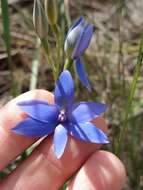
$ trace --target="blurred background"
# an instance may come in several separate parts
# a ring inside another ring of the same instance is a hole
[[[76,85],[77,86],[76,95],[77,99],[83,100],[88,99],[105,102],[110,106],[105,116],[109,127],[109,135],[112,143],[105,148],[115,153],[115,146],[124,121],[125,109],[128,99],[130,86],[132,82],[138,57],[140,40],[143,29],[143,0],[92,0],[88,1],[82,0],[57,0],[59,4],[59,13],[58,22],[63,31],[62,35],[64,40],[69,25],[77,18],[83,14],[90,22],[94,23],[97,28],[92,39],[92,41],[84,57],[85,65],[88,72],[93,90],[92,94],[88,93],[77,80]],[[9,22],[4,23],[2,16],[2,11],[0,8],[0,106],[4,105],[7,101],[20,94],[34,88],[33,83],[33,76],[36,77],[36,88],[43,88],[52,91],[54,87],[54,82],[50,67],[47,63],[42,49],[38,44],[32,21],[33,0],[8,0]],[[141,75],[137,83],[131,109],[130,115],[128,119],[128,130],[125,136],[121,153],[121,159],[124,163],[127,171],[128,178],[124,190],[139,190],[143,189],[143,135],[142,129],[143,121],[143,76],[141,67]],[[1,173],[1,178],[11,172],[24,157],[23,155],[10,165]],[[54,48],[55,40],[50,30],[48,39]],[[4,32],[4,25],[9,27],[10,32],[6,34]],[[36,59],[37,66],[35,71],[33,67]],[[52,47],[52,53],[54,57],[54,50]],[[4,40],[7,35],[7,41]],[[5,49],[9,46],[9,50]]]

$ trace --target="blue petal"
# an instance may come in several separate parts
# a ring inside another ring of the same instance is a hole
[[[91,91],[91,87],[88,79],[87,74],[86,72],[83,64],[81,58],[79,58],[75,60],[76,70],[79,77],[79,78],[85,87],[90,91]]]
[[[79,102],[81,103],[76,103],[71,106],[68,110],[68,119],[72,122],[78,123],[79,122],[86,122],[91,121],[97,117],[102,113],[105,112],[105,111],[107,107],[105,104],[93,102]]]
[[[26,119],[16,125],[16,127],[12,128],[12,131],[17,134],[26,136],[35,137],[40,137],[51,134],[54,130],[56,126],[56,124],[51,124],[39,122],[31,118],[26,118]]]
[[[52,122],[56,122],[58,117],[59,111],[58,106],[54,105],[51,105],[44,101],[34,100],[30,100],[32,101],[26,101],[20,102],[19,101],[18,106],[32,118],[42,122],[50,123]]]
[[[69,33],[77,26],[84,22],[84,17],[82,15],[81,17],[77,19],[74,23],[69,29],[67,35],[67,37]]]
[[[64,51],[65,51],[67,56],[72,58],[72,55],[75,48],[78,40],[80,36],[82,31],[83,31],[84,25],[86,24],[83,18],[82,18],[80,19],[79,19],[75,25],[70,29],[67,35],[64,46]]]
[[[104,144],[109,143],[108,139],[105,133],[101,131],[101,130],[91,123],[89,122],[85,123],[79,123],[75,125],[70,125],[70,134],[76,138],[80,140],[81,140],[85,141],[99,144],[102,143]]]
[[[77,41],[76,46],[73,52],[72,57],[74,59],[80,57],[88,47],[92,37],[94,31],[94,27],[95,28],[93,24],[87,24],[89,25],[85,25],[87,26],[82,28],[84,29],[82,29],[79,37]]]
[[[55,100],[56,104],[62,107],[64,107],[72,103],[74,98],[74,85],[72,77],[69,71],[68,70],[64,70],[66,71],[63,71],[59,78],[59,80],[58,80],[56,85],[54,94],[55,96]]]
[[[61,158],[62,154],[63,155],[67,142],[68,138],[67,134],[67,130],[63,125],[59,124],[56,128],[54,134],[54,151],[56,155],[56,156],[58,159]]]

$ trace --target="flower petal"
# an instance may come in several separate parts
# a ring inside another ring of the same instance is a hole
[[[56,104],[62,107],[66,107],[64,106],[71,104],[73,102],[74,96],[74,85],[72,77],[69,71],[68,70],[64,70],[66,71],[63,71],[59,78],[59,80],[58,80],[56,85],[54,94],[55,96],[55,100]]]
[[[75,59],[81,56],[88,47],[92,37],[94,31],[94,27],[95,28],[93,24],[88,24],[88,26],[87,24],[85,28],[84,26],[81,30],[81,32],[76,44],[75,48],[72,55],[72,58]]]
[[[78,40],[80,36],[82,31],[83,31],[84,25],[86,24],[84,18],[80,18],[75,24],[69,31],[66,38],[64,46],[64,50],[66,54],[67,57],[71,58],[74,50],[76,46]]]
[[[51,105],[44,101],[34,100],[30,100],[32,101],[26,101],[20,102],[19,101],[18,106],[32,118],[42,122],[51,123],[52,121],[52,123],[57,121],[58,116],[59,112],[58,106],[54,105]]]
[[[74,23],[69,29],[67,35],[67,37],[69,33],[77,26],[84,22],[84,17],[82,15],[81,17],[77,19]]]
[[[102,103],[90,102],[79,102],[81,103],[76,103],[71,106],[73,107],[70,107],[67,114],[68,114],[68,119],[72,122],[79,123],[77,122],[83,123],[81,122],[86,122],[91,121],[97,117],[102,113],[105,112],[105,111],[107,107],[106,105]]]
[[[91,87],[88,79],[87,74],[86,72],[83,64],[81,58],[79,58],[75,60],[76,70],[79,77],[79,78],[85,87],[90,91],[91,91]]]
[[[98,144],[102,143],[104,144],[109,143],[108,139],[105,133],[101,131],[101,130],[91,123],[89,122],[85,123],[80,123],[72,125],[70,125],[70,134],[76,138],[80,140],[81,140],[94,143],[100,143]]]
[[[16,125],[16,127],[12,128],[12,130],[14,133],[26,136],[37,137],[39,137],[51,134],[54,130],[56,126],[55,124],[50,124],[39,122],[31,118],[26,118],[26,119]]]
[[[68,138],[67,134],[67,130],[63,125],[59,124],[56,128],[54,134],[54,151],[56,155],[56,156],[58,159],[61,158],[62,154],[63,155],[67,142]]]

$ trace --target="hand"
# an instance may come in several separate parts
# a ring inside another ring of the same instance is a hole
[[[99,150],[101,145],[94,144],[78,141],[73,138],[69,137],[69,140],[63,156],[60,160],[56,159],[55,155],[53,153],[52,140],[52,136],[46,138],[37,146],[29,158],[25,161],[10,175],[0,183],[0,190],[56,190],[71,176],[77,172],[74,178],[73,178],[68,186],[67,190],[121,190],[125,182],[126,175],[124,167],[120,160],[114,155],[106,151]],[[50,103],[54,102],[53,101],[53,96],[51,93],[44,90],[35,90],[26,93],[18,97],[10,102],[0,110],[0,171],[12,160],[21,153],[28,147],[34,143],[37,139],[17,135],[11,132],[11,128],[15,126],[18,122],[22,121],[26,116],[16,105],[17,102],[32,99],[39,99],[46,100]],[[102,117],[95,120],[96,125],[106,132],[107,128]]]

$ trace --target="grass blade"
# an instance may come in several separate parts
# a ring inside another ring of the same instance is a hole
[[[133,80],[130,88],[128,100],[125,112],[125,117],[124,121],[123,126],[119,135],[119,139],[118,140],[116,148],[115,146],[115,151],[116,155],[120,156],[122,148],[123,143],[121,142],[123,142],[128,129],[128,120],[131,109],[132,104],[134,96],[136,89],[137,83],[140,76],[141,68],[143,64],[143,34],[142,34],[140,43],[140,47],[138,57],[136,66],[134,76],[133,75]]]
[[[13,97],[17,96],[19,94],[16,82],[14,81],[13,70],[12,62],[11,51],[11,43],[10,26],[9,13],[8,0],[1,0],[1,4],[2,16],[3,32],[4,40],[5,44],[8,57],[8,59],[7,59],[10,71],[11,83],[11,93]]]
[[[2,17],[3,23],[3,32],[4,38],[6,49],[8,56],[8,62],[10,67],[12,66],[10,66],[11,64],[11,43],[10,30],[9,23],[10,25],[9,18],[8,5],[8,1],[6,0],[1,0]]]

